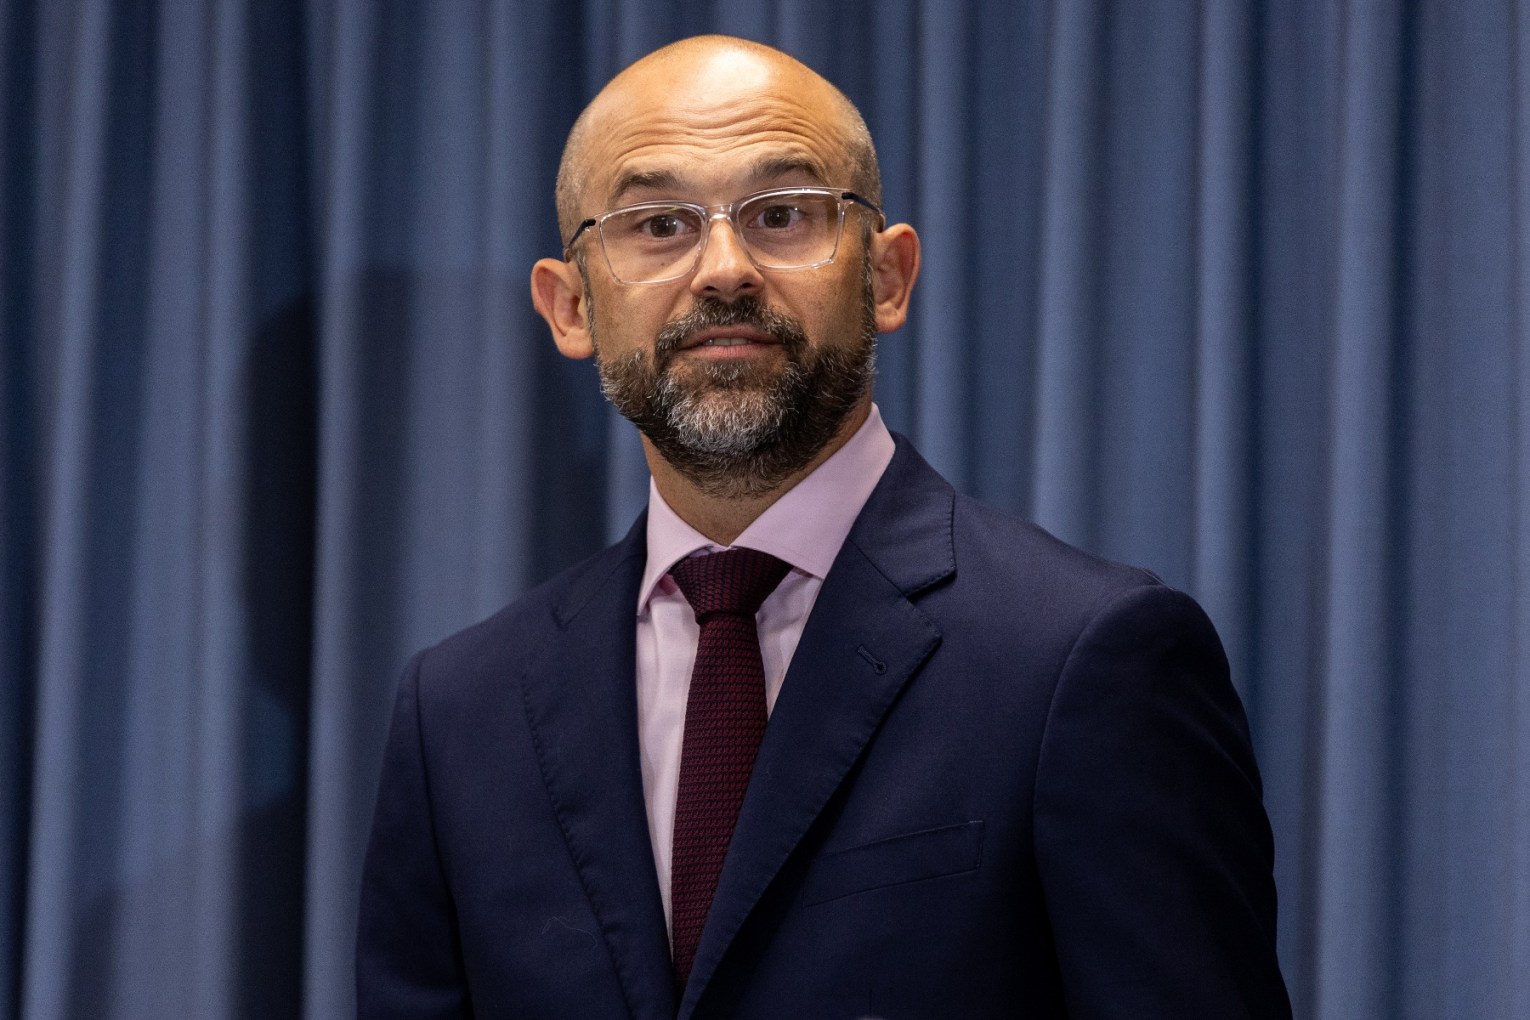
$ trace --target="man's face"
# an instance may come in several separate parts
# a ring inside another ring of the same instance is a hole
[[[580,243],[587,312],[604,391],[616,407],[639,427],[663,457],[698,485],[714,493],[742,495],[765,491],[812,460],[869,395],[876,328],[862,209],[849,210],[837,257],[828,265],[803,270],[763,271],[754,266],[727,221],[712,221],[701,261],[690,276],[660,284],[622,284],[612,277],[594,236]],[[583,212],[589,215],[644,201],[675,200],[718,206],[771,187],[811,186],[849,187],[846,147],[831,110],[812,93],[785,88],[748,60],[690,81],[637,82],[617,97],[590,146]]]

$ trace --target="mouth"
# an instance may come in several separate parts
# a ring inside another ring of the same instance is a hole
[[[781,342],[767,332],[753,327],[742,325],[732,325],[708,328],[698,331],[686,339],[680,346],[680,352],[713,357],[727,357],[748,354],[766,347],[781,347]]]

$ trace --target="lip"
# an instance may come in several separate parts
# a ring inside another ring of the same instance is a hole
[[[736,326],[712,327],[700,331],[688,339],[681,347],[682,351],[704,350],[721,352],[732,351],[744,351],[760,346],[779,346],[779,342],[769,334],[754,327],[740,325]],[[720,343],[715,341],[745,341],[742,343]]]

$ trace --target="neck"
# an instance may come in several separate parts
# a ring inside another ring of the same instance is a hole
[[[849,414],[829,442],[805,465],[768,490],[743,496],[721,496],[701,489],[660,455],[644,436],[643,441],[645,456],[659,493],[679,517],[717,545],[728,546],[767,509],[815,470],[846,443],[868,418],[871,400],[868,394]]]

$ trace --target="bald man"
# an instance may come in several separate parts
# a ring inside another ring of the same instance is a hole
[[[640,430],[652,480],[648,508],[625,539],[411,661],[400,687],[362,888],[356,968],[363,1017],[1285,1017],[1290,1009],[1276,960],[1271,838],[1244,716],[1213,628],[1192,600],[1142,571],[1104,562],[959,495],[882,422],[871,397],[875,338],[904,324],[921,257],[914,229],[884,219],[875,151],[860,115],[837,89],[786,54],[742,40],[701,36],[661,49],[624,70],[589,105],[570,132],[556,188],[565,252],[532,267],[531,296],[562,354],[595,360],[604,394]]]

